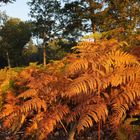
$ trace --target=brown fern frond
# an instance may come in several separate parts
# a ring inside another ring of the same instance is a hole
[[[19,74],[19,77],[27,80],[31,79],[31,78],[34,72],[35,74],[38,70],[37,69],[32,67],[33,68],[30,67],[25,68],[23,71],[22,70]]]
[[[130,111],[129,114],[132,116],[140,115],[140,100],[136,100],[136,102],[134,106],[133,105]]]
[[[15,131],[16,132],[20,129],[25,121],[27,116],[35,111],[37,112],[46,111],[47,108],[46,103],[46,102],[38,98],[34,98],[34,99],[29,100],[24,103],[24,104],[19,106],[17,105],[6,104],[3,109],[3,113],[2,111],[0,118],[1,117],[2,120],[3,118],[3,124],[4,128],[8,128],[9,129],[13,132]]]
[[[17,130],[18,132],[21,128],[23,124],[26,120],[27,114],[18,114],[20,115],[15,114],[11,114],[11,115],[4,119],[3,122],[3,129],[6,129],[13,133],[17,133]]]
[[[18,98],[22,98],[27,99],[25,98],[33,97],[37,96],[37,92],[38,93],[36,89],[30,89],[28,90],[27,90],[21,93],[16,97]]]
[[[129,84],[125,87],[122,88],[116,97],[112,99],[111,105],[112,111],[113,114],[111,115],[110,122],[111,126],[115,129],[114,130],[118,128],[118,127],[121,122],[122,117],[126,114],[126,111],[130,110],[135,101],[139,96],[139,88],[138,84],[134,83],[131,83]]]
[[[125,66],[123,67],[128,66],[139,66],[139,62],[137,61],[138,59],[136,57],[125,52],[123,52],[120,50],[113,50],[113,51],[108,53],[106,56],[108,59],[107,58],[105,62],[104,62],[107,68],[108,67],[112,65],[116,67],[121,66]]]
[[[74,47],[77,51],[78,49],[79,54],[77,56],[77,60],[76,57],[73,61],[73,63],[68,66],[68,68],[66,72],[69,74],[69,73],[72,74],[75,72],[76,73],[80,72],[78,73],[80,73],[85,70],[85,71],[92,68],[91,67],[92,65],[93,69],[96,69],[98,67],[102,66],[103,61],[104,61],[108,58],[106,54],[108,54],[109,50],[109,49],[107,45],[109,44],[104,43],[106,44],[102,43],[103,44],[96,42],[98,43],[92,42],[82,42],[78,44],[80,45],[75,47]],[[110,47],[111,49],[114,47]],[[112,45],[115,44],[114,42]]]
[[[18,116],[18,119],[14,119],[16,120],[12,123],[12,127],[10,128],[12,128],[12,132],[16,133],[17,132],[18,132],[23,125],[26,120],[27,114],[20,114],[20,117],[18,114],[17,118]]]
[[[72,48],[75,49],[79,52],[80,52],[82,56],[84,55],[85,57],[85,54],[90,55],[92,52],[94,56],[96,56],[104,52],[108,52],[115,49],[119,48],[120,44],[117,40],[111,39],[112,40],[107,41],[109,40],[102,40],[102,42],[99,41],[95,42],[90,41],[80,42],[78,45],[78,46]]]
[[[114,131],[119,127],[119,126],[121,122],[122,117],[126,114],[126,112],[129,108],[130,107],[126,104],[124,104],[120,106],[114,105],[112,109],[112,113],[110,118],[109,119],[110,124],[113,132]]]
[[[15,103],[17,100],[14,92],[9,90],[6,92],[6,96],[4,98],[4,102],[11,104],[15,104]]]
[[[20,110],[18,110],[22,113],[26,113],[34,110],[38,112],[40,112],[42,108],[45,112],[47,108],[46,103],[45,101],[40,99],[36,97],[37,98],[34,98],[25,102],[21,107],[20,105]]]
[[[27,86],[32,89],[37,89],[35,90],[43,89],[46,85],[46,87],[50,85],[52,83],[57,81],[57,77],[55,76],[48,75],[47,73],[43,73],[39,72],[41,73],[35,73],[34,75],[30,80],[30,81]]]
[[[19,108],[17,105],[5,104],[2,109],[0,116],[0,119],[2,119],[8,116],[16,110],[20,109]]]
[[[94,73],[93,75],[87,74],[86,74],[82,75],[83,76],[77,78],[74,80],[73,81],[69,86],[67,89],[66,94],[65,92],[66,96],[70,97],[81,94],[90,94],[98,91],[99,92],[101,88],[102,85],[100,77],[95,77],[96,75],[94,77]]]
[[[79,121],[78,122],[77,129],[78,133],[82,130],[86,129],[84,128],[92,127],[93,125],[93,119],[96,123],[99,122],[101,120],[103,120],[105,123],[106,117],[107,119],[108,113],[107,107],[104,103],[100,103],[100,105],[98,104],[99,105],[94,105],[88,106],[87,104],[87,109],[83,109],[83,111],[80,115]]]
[[[78,134],[81,130],[84,130],[85,128],[93,126],[93,122],[95,121],[96,123],[100,121],[98,120],[103,120],[105,122],[106,119],[108,115],[108,112],[107,107],[105,103],[100,97],[91,95],[80,103],[74,108],[73,109],[71,113],[70,111],[70,114],[67,119],[67,121],[68,123],[75,120],[78,120],[77,127]]]
[[[125,104],[132,105],[132,102],[133,104],[135,100],[140,97],[139,91],[140,91],[139,83],[130,82],[129,84],[126,85],[128,86],[122,87],[122,91],[118,94],[118,96],[112,100],[112,104],[114,105],[117,104],[115,105],[120,105]]]
[[[39,126],[38,126],[40,121],[43,119],[45,114],[43,113],[45,112],[41,112],[39,113],[30,120],[32,122],[29,123],[29,127],[28,125],[25,131],[25,137],[24,135],[25,138],[30,135],[32,134],[33,135],[31,136],[36,135],[36,130],[37,130]]]
[[[79,59],[77,58],[74,63],[70,64],[67,69],[65,73],[68,73],[66,74],[71,75],[81,73],[86,70],[87,70],[89,66],[88,67],[88,63],[87,60],[83,58],[81,59]]]
[[[2,125],[4,129],[6,128],[7,129],[11,129],[12,125],[17,126],[13,123],[15,122],[16,124],[19,120],[17,119],[21,116],[17,116],[17,114],[12,113],[12,114],[8,116],[5,118],[3,118],[3,124]]]
[[[47,114],[47,113],[46,111],[46,115],[44,119],[40,121],[42,122],[39,123],[39,131],[37,135],[37,138],[40,140],[42,140],[47,137],[50,132],[52,132],[57,123],[61,121],[68,113],[69,111],[68,107],[60,104],[59,104],[51,110],[51,112]]]
[[[134,82],[138,79],[140,75],[139,74],[139,67],[135,67],[129,68],[120,67],[118,68],[117,68],[108,74],[104,77],[102,79],[103,87],[104,89],[108,87],[110,84],[114,87],[116,87],[120,85],[124,85],[128,83],[129,82],[133,81]]]

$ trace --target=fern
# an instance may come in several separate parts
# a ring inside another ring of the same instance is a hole
[[[51,110],[49,111],[52,113],[47,113],[46,111],[46,116],[41,121],[39,124],[39,131],[37,137],[39,140],[43,140],[50,132],[52,132],[57,123],[61,121],[68,112],[69,111],[67,107],[68,106],[63,106],[59,104],[56,106]]]
[[[18,73],[19,76],[13,78],[15,82],[13,88],[6,91],[4,97],[1,93],[1,97],[3,100],[3,104],[0,116],[3,126],[3,131],[7,130],[16,135],[20,131],[22,131],[24,135],[24,139],[30,139],[42,140],[46,138],[55,131],[55,128],[60,129],[64,127],[63,122],[66,124],[66,129],[72,128],[73,132],[73,139],[76,132],[77,134],[89,127],[97,126],[100,122],[104,123],[101,125],[109,125],[114,133],[122,123],[129,116],[139,115],[139,102],[140,96],[139,92],[140,74],[139,75],[140,65],[138,59],[134,56],[122,51],[122,42],[118,42],[117,40],[98,40],[95,42],[88,41],[84,42],[80,42],[77,46],[73,48],[76,51],[70,56],[68,56],[61,61],[51,63],[47,65],[47,71],[45,68],[41,69],[34,67],[29,67]]]
[[[105,121],[108,113],[105,113],[111,111],[109,114],[109,122],[114,131],[119,127],[121,120],[127,113],[139,96],[139,72],[140,66],[138,61],[136,57],[122,51],[121,48],[122,43],[120,43],[115,40],[111,40],[107,41],[106,40],[101,42],[97,41],[98,42],[83,42],[79,44],[74,48],[78,54],[77,55],[70,66],[68,66],[68,70],[69,74],[68,77],[72,79],[66,90],[65,95],[75,102],[72,103],[77,107],[72,108],[71,116],[69,116],[68,122],[75,120],[76,127],[79,132],[87,127],[93,127],[93,119],[97,124],[101,120]],[[93,99],[89,99],[94,97],[97,101],[96,105],[86,104],[85,103],[87,98],[89,102]],[[97,94],[102,101],[100,103],[96,98]],[[117,92],[114,94],[113,89]],[[108,111],[107,105],[110,109]],[[105,96],[101,96],[105,94],[106,92]],[[99,108],[100,110],[96,109]]]
[[[139,117],[140,113],[140,103],[139,99],[137,99],[134,104],[131,108],[130,112],[129,112],[131,116],[135,116],[138,115]]]

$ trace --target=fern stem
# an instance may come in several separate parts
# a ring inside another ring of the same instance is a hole
[[[76,131],[76,125],[77,127],[76,123],[71,130],[69,134],[68,140],[74,140],[74,138]]]
[[[98,128],[98,140],[100,140],[100,129],[101,129],[100,125],[100,121],[99,119]]]
[[[66,128],[60,119],[60,122],[65,132],[68,133],[67,129]]]

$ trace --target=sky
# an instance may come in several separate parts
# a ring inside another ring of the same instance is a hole
[[[0,11],[6,11],[6,14],[11,17],[18,18],[19,18],[24,21],[31,19],[30,18],[28,14],[29,14],[29,6],[27,5],[27,1],[29,0],[15,0],[17,1],[13,3],[9,3],[5,5],[3,5],[0,7]]]

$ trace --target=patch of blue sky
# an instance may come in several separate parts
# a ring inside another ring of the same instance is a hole
[[[16,0],[16,2],[12,3],[10,3],[3,5],[0,7],[0,11],[5,11],[8,16],[10,17],[19,18],[24,21],[30,20],[29,12],[30,10],[28,4],[27,6],[27,1],[29,0]]]

